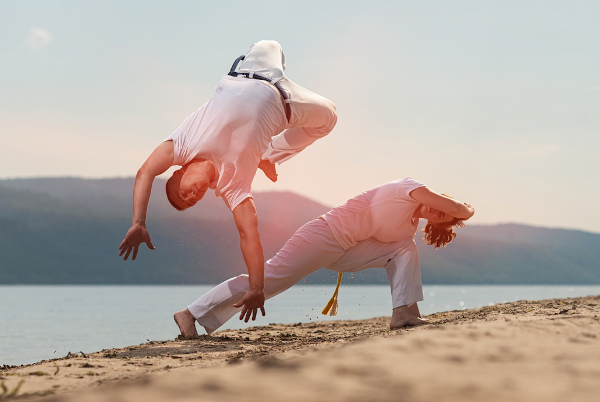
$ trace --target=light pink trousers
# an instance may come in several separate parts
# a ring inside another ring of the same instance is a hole
[[[239,73],[257,74],[270,79],[272,84],[279,83],[288,94],[290,98],[287,102],[291,104],[291,115],[285,131],[273,137],[267,151],[263,154],[262,159],[267,159],[274,163],[282,163],[295,155],[320,138],[325,136],[331,132],[337,121],[336,109],[334,103],[327,99],[300,86],[290,80],[284,75],[285,63],[285,57],[279,42],[263,40],[254,44],[236,70]]]
[[[309,222],[300,228],[286,243],[276,255],[265,263],[265,295],[268,299],[286,290],[309,274],[323,267],[338,272],[353,272],[371,268],[386,268],[391,289],[393,308],[411,304],[423,300],[422,286],[417,248],[413,238],[389,243],[383,243],[372,238],[359,242],[355,247],[345,250],[338,244],[326,222],[319,218]],[[242,309],[233,307],[249,290],[248,275],[240,275],[221,283],[190,305],[188,309],[198,322],[209,334],[213,332]]]

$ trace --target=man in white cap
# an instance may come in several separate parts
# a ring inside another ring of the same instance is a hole
[[[294,83],[284,75],[285,59],[281,46],[276,41],[261,41],[254,44],[246,55],[237,59],[228,74],[221,79],[208,102],[186,119],[177,130],[156,148],[137,172],[133,194],[133,214],[132,225],[118,249],[125,260],[132,253],[132,259],[136,258],[140,243],[146,243],[150,249],[154,249],[146,225],[146,217],[153,179],[175,164],[181,166],[168,181],[166,187],[167,198],[176,209],[183,210],[195,205],[209,189],[214,189],[216,196],[220,196],[231,211],[240,235],[240,246],[249,274],[249,289],[239,302],[246,316],[255,316],[259,308],[264,316],[264,256],[259,234],[256,211],[251,192],[251,184],[258,167],[274,182],[277,178],[275,163],[283,163],[332,130],[337,120],[335,106],[331,101]]]

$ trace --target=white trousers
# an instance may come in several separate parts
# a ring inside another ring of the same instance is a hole
[[[391,289],[393,308],[399,307],[423,300],[423,296],[419,262],[417,249],[413,238],[389,243],[383,243],[372,238],[359,242],[355,247],[345,250],[338,244],[326,222],[319,218],[309,222],[300,228],[286,243],[276,255],[265,263],[265,297],[268,299],[286,290],[309,274],[321,268],[325,268],[339,272],[353,272],[376,267],[386,269]],[[249,290],[248,275],[240,275],[221,283],[190,305],[188,309],[198,322],[209,334],[213,332],[242,309],[233,307]]]
[[[270,79],[272,84],[279,83],[289,95],[290,99],[291,115],[284,131],[273,138],[267,150],[263,155],[261,159],[267,159],[273,163],[281,163],[289,159],[320,138],[325,136],[331,132],[337,121],[336,109],[333,102],[294,83],[284,75],[285,63],[285,57],[279,43],[275,41],[260,41],[253,45],[243,61],[239,65],[236,71],[240,73],[257,74]]]

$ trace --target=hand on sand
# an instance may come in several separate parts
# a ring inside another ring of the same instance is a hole
[[[276,171],[276,167],[274,163],[272,163],[268,160],[263,159],[259,163],[258,168],[261,169],[264,173],[271,181],[276,182],[278,176]]]
[[[253,290],[249,290],[243,298],[237,303],[232,306],[237,307],[235,308],[242,307],[242,310],[239,319],[248,322],[251,316],[253,321],[256,319],[258,309],[260,309],[264,317],[265,315],[264,302],[265,300],[264,291]]]
[[[145,226],[134,224],[128,231],[124,239],[118,248],[120,249],[119,256],[123,255],[125,252],[124,260],[128,260],[127,259],[133,250],[132,260],[135,260],[141,243],[146,243],[148,248],[154,250],[155,248],[152,244],[148,231]]]

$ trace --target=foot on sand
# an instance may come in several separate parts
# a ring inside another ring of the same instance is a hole
[[[390,323],[390,330],[397,329],[412,326],[418,326],[425,325],[429,324],[429,321],[415,316],[414,315],[411,319],[407,320],[402,320],[394,322],[394,320],[393,319]]]
[[[423,319],[419,316],[413,315],[410,311],[411,306],[403,306],[393,309],[392,317],[390,324],[390,329],[395,329],[402,328],[410,326],[417,326],[429,324],[427,320]]]
[[[278,174],[277,176],[276,168],[275,164],[271,162],[268,160],[262,159],[259,163],[258,168],[260,168],[264,173],[271,181],[276,182]]]
[[[198,335],[195,324],[195,319],[188,309],[184,309],[174,314],[174,319],[180,330],[181,336],[185,339],[190,339],[197,338]]]

